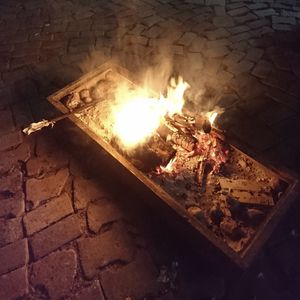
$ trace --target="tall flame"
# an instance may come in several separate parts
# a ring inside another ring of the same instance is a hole
[[[124,87],[117,92],[117,96],[120,100],[120,104],[113,110],[113,133],[117,136],[124,147],[131,149],[144,142],[153,135],[155,131],[162,123],[166,115],[172,116],[176,113],[181,113],[184,103],[183,93],[190,86],[179,77],[177,85],[174,78],[167,90],[167,98],[160,94],[160,98],[151,97],[147,97],[145,91],[140,90],[136,91],[129,90]]]
[[[210,111],[212,112],[208,112],[206,115],[212,127],[212,125],[213,125],[215,121],[217,116],[218,116],[218,112],[216,111]]]

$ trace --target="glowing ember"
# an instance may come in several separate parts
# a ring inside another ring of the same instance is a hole
[[[159,99],[154,97],[147,97],[145,91],[142,90],[136,91],[129,90],[123,87],[117,91],[117,98],[119,98],[119,104],[113,111],[113,134],[118,137],[122,145],[128,149],[131,149],[144,142],[153,135],[155,131],[162,123],[166,115],[172,116],[176,113],[181,114],[184,103],[183,93],[190,86],[179,77],[177,85],[174,78],[171,80],[171,84],[167,90],[167,98],[161,95]]]

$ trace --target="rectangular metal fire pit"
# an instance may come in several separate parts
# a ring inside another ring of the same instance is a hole
[[[86,133],[137,178],[183,220],[210,242],[214,246],[225,254],[239,266],[243,268],[247,267],[261,248],[291,204],[299,194],[299,183],[297,178],[289,173],[280,171],[273,168],[264,166],[242,152],[232,145],[228,146],[236,161],[235,165],[242,169],[251,169],[255,171],[252,180],[240,179],[236,176],[232,178],[218,177],[218,185],[219,191],[211,193],[223,199],[223,203],[230,203],[231,212],[226,207],[221,210],[210,208],[212,221],[209,225],[206,220],[202,220],[201,210],[194,207],[187,208],[175,193],[169,192],[172,188],[164,186],[161,182],[170,181],[170,178],[157,178],[141,168],[120,151],[116,145],[106,135],[106,129],[100,128],[105,121],[103,117],[106,113],[101,110],[101,118],[97,121],[98,125],[92,122],[87,121],[91,107],[85,112],[69,116],[69,119]],[[71,99],[69,95],[80,94],[85,103],[92,101],[86,93],[87,90],[101,94],[105,90],[92,90],[98,83],[102,83],[112,76],[119,82],[126,81],[136,86],[129,72],[118,66],[108,63],[87,74],[47,98],[61,113],[69,113],[73,103],[76,107],[76,96]],[[242,241],[243,232],[241,224],[247,224],[250,218],[259,219],[260,215],[264,215],[261,221],[251,229],[251,233],[246,233],[250,236],[244,244],[239,241],[242,246],[237,249],[235,238],[236,230]],[[273,181],[285,188],[278,189],[272,186],[270,196],[263,193],[258,189],[264,189],[263,183],[266,182],[271,185]],[[239,218],[243,221],[233,221],[231,214],[235,214],[236,204],[241,211]],[[222,214],[222,224],[218,221],[220,210]],[[262,178],[260,183],[256,183],[256,176]],[[222,190],[229,191],[229,195],[222,194]],[[223,139],[218,134],[218,141]],[[225,214],[227,209],[230,218]],[[240,228],[232,228],[239,224]],[[202,200],[208,202],[209,198]],[[224,219],[230,220],[225,223]],[[222,227],[219,231],[218,226]]]

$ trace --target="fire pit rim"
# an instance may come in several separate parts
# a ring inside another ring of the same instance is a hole
[[[100,145],[103,149],[111,155],[120,163],[132,174],[157,196],[161,199],[171,208],[176,212],[188,223],[209,241],[226,255],[240,267],[244,269],[248,267],[251,263],[273,231],[275,227],[280,221],[292,203],[300,192],[299,178],[289,170],[279,170],[273,166],[269,165],[264,165],[245,153],[238,149],[231,141],[230,146],[243,155],[260,166],[262,169],[270,171],[279,177],[287,181],[289,185],[283,196],[279,199],[274,208],[272,208],[268,215],[259,227],[249,243],[244,250],[240,252],[236,252],[220,239],[215,236],[205,225],[200,223],[197,218],[188,213],[177,201],[160,187],[152,181],[120,154],[109,144],[85,125],[80,119],[71,114],[68,118]],[[111,70],[117,72],[126,79],[138,85],[137,80],[132,80],[132,76],[129,71],[115,64],[111,61],[109,61],[94,70],[84,75],[46,98],[47,100],[62,113],[68,113],[67,108],[59,101],[65,96],[71,92],[79,88],[84,82],[88,82],[97,77],[101,74],[102,75]]]

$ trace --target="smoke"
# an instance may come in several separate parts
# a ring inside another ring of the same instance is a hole
[[[151,89],[157,93],[165,91],[171,77],[175,77],[182,76],[184,80],[188,82],[191,87],[186,93],[187,103],[191,110],[200,111],[208,111],[213,109],[219,97],[220,92],[217,88],[218,84],[215,74],[211,73],[211,65],[207,66],[206,59],[198,52],[190,52],[186,51],[186,47],[176,42],[183,37],[185,30],[184,25],[171,18],[167,19],[160,18],[151,5],[151,1],[144,1],[141,7],[141,1],[130,0],[132,1],[114,1],[115,5],[112,4],[111,8],[113,13],[104,17],[98,21],[100,25],[103,24],[103,28],[108,28],[110,23],[112,29],[109,31],[103,31],[103,36],[96,39],[96,49],[90,49],[88,58],[84,61],[80,63],[81,70],[85,73],[94,69],[109,60],[113,63],[124,67],[130,71],[133,76],[133,80],[139,83],[144,87]]]

